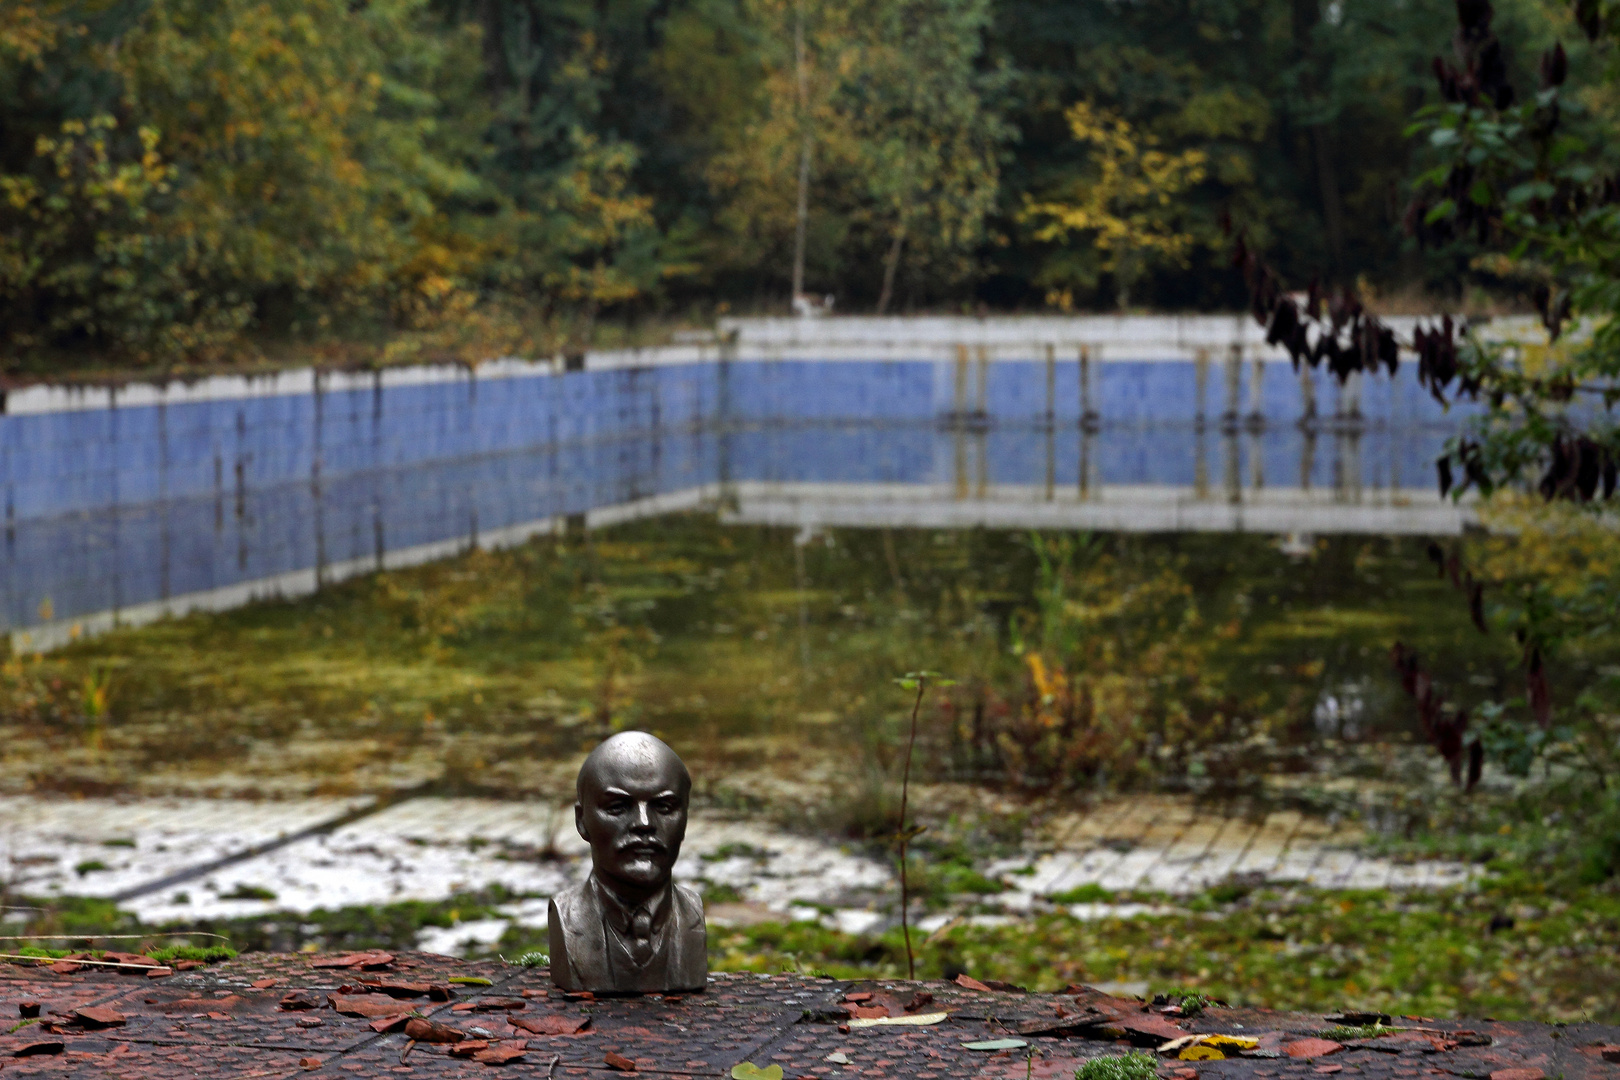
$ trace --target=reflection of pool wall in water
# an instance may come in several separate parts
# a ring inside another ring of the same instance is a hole
[[[1319,375],[1302,381],[1291,369],[1220,341],[1162,346],[1160,359],[1130,358],[1117,342],[917,346],[751,347],[747,336],[724,357],[715,345],[635,354],[592,354],[582,372],[514,362],[357,375],[291,374],[109,392],[40,388],[12,392],[0,421],[0,475],[5,483],[7,522],[2,617],[20,648],[51,647],[73,633],[197,607],[227,607],[259,595],[301,593],[350,574],[442,556],[470,545],[510,543],[583,515],[595,523],[702,503],[725,487],[745,501],[788,490],[802,511],[810,484],[829,494],[869,484],[867,517],[890,505],[902,520],[950,522],[905,495],[984,502],[986,516],[955,511],[964,523],[1108,527],[1089,518],[1010,514],[1005,507],[1048,501],[1056,510],[1083,503],[1124,526],[1286,528],[1257,512],[1307,490],[1366,510],[1427,493],[1434,455],[1453,424],[1422,398],[1409,374],[1342,389]],[[1196,503],[1244,508],[1215,518],[1164,508]]]

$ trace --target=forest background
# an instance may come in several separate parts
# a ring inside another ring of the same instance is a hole
[[[13,374],[143,365],[168,369],[295,356],[304,362],[373,363],[541,354],[733,311],[785,311],[796,282],[844,311],[1238,309],[1248,300],[1221,226],[1229,216],[1286,280],[1352,282],[1386,304],[1466,301],[1475,286],[1514,301],[1464,244],[1423,251],[1403,236],[1400,217],[1428,147],[1403,133],[1413,112],[1434,96],[1430,57],[1445,50],[1457,16],[1444,0],[1075,0],[14,0],[0,7],[0,336]],[[1510,70],[1525,79],[1553,39],[1569,41],[1574,68],[1590,63],[1566,4],[1503,0],[1495,21]]]

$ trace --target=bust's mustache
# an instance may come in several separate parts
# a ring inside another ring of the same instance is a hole
[[[668,850],[667,845],[657,839],[640,836],[630,836],[618,841],[613,845],[616,853],[639,853],[659,855],[666,854]]]

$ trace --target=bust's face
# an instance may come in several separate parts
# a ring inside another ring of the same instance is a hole
[[[582,781],[575,822],[580,835],[591,847],[595,872],[617,890],[634,894],[653,893],[669,879],[684,837],[688,801],[678,760],[665,747],[642,743],[610,756]]]

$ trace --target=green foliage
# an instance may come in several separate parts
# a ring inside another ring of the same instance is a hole
[[[1157,1064],[1152,1054],[1141,1052],[1134,1052],[1124,1055],[1098,1058],[1085,1062],[1075,1073],[1075,1080],[1149,1080],[1156,1076]]]
[[[281,342],[349,345],[370,362],[576,348],[606,315],[631,316],[687,304],[779,304],[795,234],[800,165],[809,149],[807,244],[811,284],[841,296],[840,310],[985,301],[1007,305],[1220,304],[1238,301],[1235,279],[1222,267],[1217,216],[1225,207],[1290,269],[1404,284],[1423,265],[1401,261],[1385,194],[1411,164],[1400,126],[1446,23],[1444,11],[1387,0],[1347,7],[1300,0],[1233,0],[1054,7],[1039,0],[685,0],[588,6],[565,0],[377,0],[17,0],[0,20],[0,332],[19,364],[36,370],[103,357],[125,364],[234,359]],[[1506,0],[1502,17],[1537,41],[1549,34],[1539,0]],[[1428,271],[1455,271],[1457,257],[1434,255]],[[1507,187],[1526,206],[1540,188]]]

